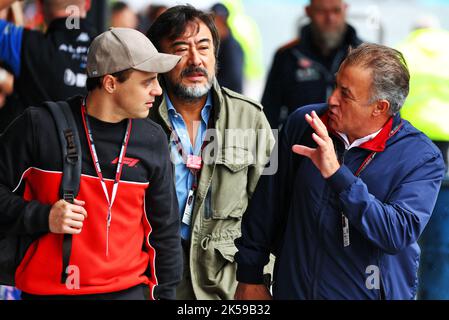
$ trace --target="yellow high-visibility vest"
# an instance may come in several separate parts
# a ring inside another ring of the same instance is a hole
[[[449,32],[444,30],[430,29],[420,29],[412,32],[398,48],[404,55],[406,60],[411,74],[410,87],[410,93],[401,111],[401,116],[409,121],[417,128],[423,132],[433,141],[449,141]]]
[[[260,79],[264,73],[262,42],[262,38],[256,22],[244,13],[244,7],[241,0],[223,0],[222,2],[229,11],[230,14],[228,20],[229,25],[234,36],[241,46],[244,54],[244,74],[247,79]]]

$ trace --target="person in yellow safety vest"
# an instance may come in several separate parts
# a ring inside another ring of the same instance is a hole
[[[410,87],[410,93],[401,111],[401,116],[427,135],[433,141],[439,146],[443,153],[447,166],[447,162],[449,139],[449,31],[437,28],[423,28],[412,31],[404,41],[397,47],[404,55],[408,64],[411,76]]]
[[[244,6],[241,0],[224,0],[220,2],[229,10],[228,22],[234,36],[241,46],[244,53],[244,75],[247,80],[256,80],[262,78],[264,74],[264,69],[262,51],[262,38],[256,22],[244,13]]]

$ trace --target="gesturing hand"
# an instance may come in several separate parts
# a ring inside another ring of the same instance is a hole
[[[303,145],[295,145],[292,147],[292,151],[300,155],[308,157],[320,171],[324,178],[328,178],[334,174],[340,167],[339,163],[336,156],[332,139],[330,138],[326,127],[318,116],[314,110],[311,114],[312,115],[306,114],[305,119],[315,131],[312,136],[313,140],[318,144],[317,148],[310,148]]]
[[[49,218],[49,228],[52,233],[61,234],[77,234],[81,233],[83,225],[83,221],[87,218],[87,211],[83,207],[86,202],[74,199],[74,204],[71,204],[63,200],[60,200],[53,205],[50,211]]]

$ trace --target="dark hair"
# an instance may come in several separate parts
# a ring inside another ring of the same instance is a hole
[[[99,76],[101,77],[89,78],[87,79],[86,84],[86,88],[88,92],[90,92],[96,89],[101,89],[104,76]],[[118,82],[123,83],[129,79],[133,71],[133,69],[128,69],[114,73],[110,74],[114,77],[117,78]]]
[[[193,23],[197,24],[197,33],[199,29],[199,21],[203,22],[209,29],[212,35],[214,47],[215,55],[217,58],[220,44],[219,35],[213,19],[212,15],[197,9],[190,5],[178,5],[168,9],[157,18],[151,26],[146,35],[159,51],[162,51],[161,46],[161,40],[166,39],[173,40],[184,34],[187,25]]]
[[[126,3],[121,1],[116,1],[118,2],[113,3],[111,7],[111,13],[114,14],[126,9],[129,8],[127,4]]]
[[[160,5],[152,4],[150,5],[149,5],[146,12],[146,16],[149,21],[150,25],[168,8],[166,5]]]
[[[217,16],[220,16],[226,19],[228,19],[229,15],[230,15],[229,11],[225,5],[221,3],[216,3],[211,7],[211,11]]]
[[[343,61],[342,66],[360,66],[366,68],[371,69],[372,73],[372,83],[371,102],[378,100],[384,99],[390,102],[390,114],[394,115],[399,112],[403,105],[409,92],[409,86],[410,76],[406,62],[401,52],[392,48],[377,44],[365,43],[354,49],[350,49],[347,58]]]

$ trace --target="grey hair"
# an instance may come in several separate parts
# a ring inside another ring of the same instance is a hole
[[[409,88],[410,76],[404,56],[399,51],[382,45],[366,43],[354,49],[350,48],[347,58],[343,61],[342,65],[347,66],[353,65],[369,68],[372,72],[372,83],[370,104],[380,100],[388,100],[390,104],[389,114],[393,115],[397,114],[402,107],[409,93]]]

